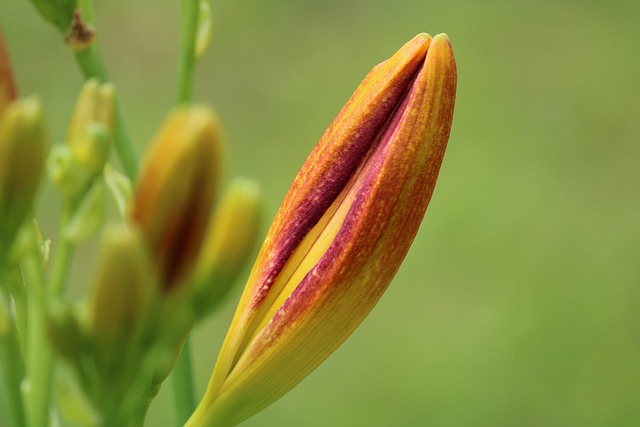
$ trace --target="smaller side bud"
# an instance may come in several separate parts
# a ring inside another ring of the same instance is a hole
[[[102,171],[107,161],[111,144],[111,132],[101,123],[93,122],[86,127],[83,135],[74,141],[71,147],[73,153],[79,166],[83,168],[93,177],[99,175]]]
[[[221,138],[218,120],[211,110],[203,107],[178,107],[169,116],[151,145],[141,169],[140,178],[135,190],[132,217],[133,222],[137,224],[146,238],[151,249],[153,259],[166,291],[173,289],[191,268],[199,251],[213,202],[217,185],[221,152]]]
[[[197,313],[204,314],[218,303],[230,289],[245,264],[255,245],[260,222],[262,203],[262,196],[259,184],[254,180],[247,178],[240,177],[234,179],[229,185],[209,224],[202,248],[196,267],[193,303]]]
[[[64,144],[54,145],[47,160],[47,168],[49,177],[54,186],[62,195],[66,200],[76,199],[82,195],[86,190],[88,185],[91,181],[91,177],[88,171],[80,166],[70,147]]]
[[[107,83],[101,84],[97,79],[91,78],[85,83],[78,98],[69,126],[67,136],[67,142],[73,149],[76,142],[83,139],[88,126],[93,123],[101,124],[109,131],[113,128],[115,117],[115,89],[112,83]]]
[[[131,226],[121,225],[106,231],[103,236],[100,258],[89,301],[89,327],[94,350],[94,355],[97,367],[105,379],[117,379],[119,371],[125,368],[124,363],[137,355],[131,353],[141,351],[136,341],[147,324],[153,306],[154,292],[156,285],[146,245],[139,231]]]
[[[0,259],[4,256],[20,225],[30,213],[43,173],[47,148],[41,107],[39,100],[32,98],[15,101],[9,105],[0,119]]]

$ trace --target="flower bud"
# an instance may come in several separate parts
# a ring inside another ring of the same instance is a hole
[[[373,68],[330,126],[299,172],[284,200],[268,233],[250,277],[223,346],[205,396],[186,426],[236,425],[282,396],[325,360],[358,326],[377,302],[396,273],[416,234],[433,191],[451,127],[456,85],[456,68],[448,38],[444,34],[433,38],[421,33],[404,46],[390,59]]]
[[[115,117],[115,89],[112,83],[107,83],[101,84],[97,79],[93,78],[86,81],[78,98],[69,126],[67,136],[67,141],[75,153],[76,149],[75,145],[84,138],[86,137],[87,128],[93,123],[100,124],[108,131],[113,129]]]
[[[218,179],[221,144],[218,120],[210,110],[203,107],[179,107],[169,115],[148,151],[135,192],[132,219],[140,227],[152,251],[152,257],[162,280],[164,289],[169,291],[192,266],[198,253],[210,213]]]
[[[71,148],[65,144],[58,144],[53,146],[47,161],[47,169],[49,178],[55,187],[61,194],[67,200],[79,199],[86,191],[93,178],[87,170],[80,165]]]
[[[91,177],[95,177],[102,172],[108,157],[111,144],[111,132],[102,124],[93,122],[86,126],[84,131],[71,145],[72,151],[78,165],[86,170]]]
[[[262,197],[258,183],[248,178],[236,178],[230,183],[211,220],[209,224],[196,267],[193,301],[198,313],[205,313],[213,307],[228,291],[240,272],[255,244],[259,226]]]
[[[119,226],[105,232],[103,236],[100,258],[90,297],[89,327],[94,347],[96,365],[106,379],[111,375],[118,377],[118,371],[126,360],[131,361],[131,353],[139,350],[136,340],[147,322],[153,303],[156,281],[144,238],[138,230],[129,226]]]
[[[4,256],[20,225],[29,214],[42,176],[47,149],[41,107],[39,101],[33,98],[28,98],[11,103],[0,118],[0,259]]]

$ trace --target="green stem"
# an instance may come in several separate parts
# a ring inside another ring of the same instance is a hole
[[[51,390],[53,363],[53,354],[47,335],[47,303],[49,295],[59,297],[63,292],[68,277],[69,267],[73,251],[73,245],[61,235],[56,249],[48,290],[45,286],[43,271],[40,260],[37,255],[37,240],[31,227],[25,227],[31,234],[29,238],[33,247],[32,252],[27,255],[21,264],[28,296],[27,301],[27,370],[30,386],[26,394],[25,405],[29,427],[47,427],[49,422],[49,408],[51,396]],[[75,205],[67,202],[64,208],[61,223],[60,234],[62,234],[74,210]]]
[[[47,336],[46,326],[47,300],[47,293],[45,288],[43,271],[39,257],[34,253],[30,253],[24,259],[21,265],[27,287],[28,295],[27,372],[29,379],[25,402],[26,411],[29,427],[48,427],[52,376],[53,356]],[[35,246],[35,235],[31,235]]]
[[[125,128],[121,110],[117,97],[116,99],[114,137],[114,146],[117,154],[127,175],[132,182],[135,181],[138,165],[138,159],[132,144]],[[108,81],[108,77],[100,55],[98,43],[94,41],[88,48],[74,53],[75,57],[85,79],[95,77],[103,81]],[[93,23],[92,1],[81,1],[79,5],[87,22]]]
[[[171,397],[175,413],[175,420],[176,426],[183,426],[192,414],[195,408],[195,397],[192,376],[191,356],[189,339],[187,337],[181,352],[169,378],[171,386]]]
[[[191,100],[193,84],[193,79],[195,67],[195,46],[198,20],[199,4],[199,0],[182,0],[181,13],[181,23],[180,46],[178,73],[178,83],[177,104],[186,103]]]
[[[196,60],[195,55],[195,47],[199,8],[199,0],[182,0],[181,7],[181,19],[180,52],[179,57],[177,95],[176,104],[191,102],[193,81]],[[187,337],[170,377],[171,394],[175,412],[175,421],[177,426],[181,426],[189,419],[195,408],[195,399],[192,368],[191,364],[190,343]]]
[[[8,427],[24,427],[25,425],[22,397],[20,389],[24,374],[24,365],[15,327],[12,323],[9,314],[8,300],[1,294],[4,290],[0,287],[0,330],[0,408],[3,415],[4,422],[8,423]],[[7,277],[2,267],[0,267],[0,279]]]
[[[26,346],[25,340],[25,336],[27,328],[27,297],[20,269],[15,267],[11,268],[6,268],[0,268],[0,277],[6,290],[11,296],[13,304],[15,327],[15,332],[21,350],[24,350]]]
[[[58,297],[62,294],[68,278],[69,270],[74,247],[63,235],[65,229],[75,209],[75,204],[65,202],[62,215],[61,223],[59,231],[59,240],[52,262],[52,268],[51,275],[49,279],[49,290],[51,295]]]

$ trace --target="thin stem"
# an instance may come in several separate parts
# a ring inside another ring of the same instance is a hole
[[[193,81],[196,60],[195,55],[195,47],[199,8],[199,0],[182,0],[181,7],[181,22],[180,49],[178,73],[177,97],[176,102],[178,104],[191,102]],[[189,338],[187,337],[170,377],[170,391],[175,412],[175,417],[176,426],[181,426],[188,420],[195,408],[195,400]]]
[[[132,144],[125,128],[121,109],[117,98],[116,97],[114,136],[114,146],[117,154],[127,175],[132,182],[135,180],[138,166],[138,159]],[[100,55],[98,43],[94,41],[88,48],[74,53],[75,57],[85,79],[96,77],[103,81],[108,81],[108,77]],[[87,22],[93,22],[92,1],[83,1],[79,5]]]
[[[63,235],[65,229],[75,209],[75,205],[69,202],[65,202],[62,215],[61,223],[59,231],[59,241],[56,247],[52,263],[52,268],[51,275],[49,279],[49,290],[51,294],[57,297],[61,295],[63,291],[68,278],[69,270],[74,247]]]
[[[199,0],[183,0],[181,7],[181,23],[180,46],[178,77],[178,83],[177,104],[186,103],[191,100],[195,65],[195,47],[199,6]]]
[[[49,419],[49,410],[51,391],[53,358],[52,350],[48,343],[46,328],[46,309],[47,299],[42,268],[40,260],[35,253],[31,253],[26,256],[21,264],[22,271],[24,275],[28,293],[28,309],[27,360],[28,386],[25,405],[29,427],[47,427]],[[35,235],[31,235],[32,239],[35,246]]]

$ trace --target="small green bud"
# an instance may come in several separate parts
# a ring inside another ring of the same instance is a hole
[[[139,231],[131,226],[121,225],[107,230],[103,236],[100,258],[89,301],[89,326],[94,348],[96,365],[104,378],[117,377],[126,360],[131,360],[131,352],[142,351],[136,344],[136,339],[146,324],[153,304],[154,292],[157,286],[146,245]]]
[[[79,164],[71,149],[68,145],[60,144],[53,147],[47,161],[47,169],[50,180],[65,199],[76,199],[82,195],[86,190],[92,178],[89,172]]]
[[[228,291],[241,271],[256,242],[259,226],[262,203],[262,196],[258,182],[251,179],[241,177],[233,180],[229,185],[209,224],[196,267],[196,274],[193,304],[199,313],[205,312],[215,305]]]
[[[43,171],[47,149],[41,107],[39,101],[33,97],[13,102],[6,109],[0,118],[0,259],[4,256],[20,225],[30,213]]]
[[[85,83],[78,98],[70,123],[68,130],[67,139],[68,144],[75,150],[74,145],[78,143],[85,137],[88,127],[93,123],[102,124],[106,130],[111,131],[113,128],[115,117],[115,89],[112,83],[107,83],[101,84],[97,79],[91,78]]]
[[[93,122],[87,125],[82,135],[75,140],[71,147],[73,153],[79,166],[85,169],[91,176],[98,176],[102,171],[108,158],[111,142],[111,132],[106,128],[104,124]]]

